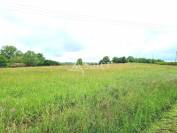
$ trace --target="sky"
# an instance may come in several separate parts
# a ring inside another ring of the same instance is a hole
[[[32,51],[43,53],[46,58],[64,62],[72,62],[77,60],[77,58],[81,58],[86,62],[98,62],[103,56],[118,57],[131,55],[135,57],[158,58],[168,61],[175,61],[175,54],[177,50],[177,3],[175,0],[102,0],[27,0],[0,0],[0,47],[7,45],[13,45],[24,52],[28,50],[34,50]]]

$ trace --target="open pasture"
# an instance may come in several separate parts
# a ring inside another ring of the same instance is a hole
[[[173,66],[142,64],[120,64],[118,65],[111,65],[104,69],[85,69],[84,73],[80,71],[71,71],[71,66],[46,67],[12,68],[4,68],[0,69],[0,132],[39,132],[43,133],[52,132],[73,132],[77,133],[82,132],[87,133],[102,132],[114,132],[125,133],[142,132],[151,127],[154,122],[159,120],[164,113],[171,109],[172,106],[176,104],[177,100],[177,67]]]

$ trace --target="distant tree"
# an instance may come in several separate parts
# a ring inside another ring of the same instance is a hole
[[[43,64],[45,66],[49,66],[60,65],[60,63],[56,61],[50,60],[45,60]]]
[[[136,58],[136,62],[139,63],[148,63],[147,59],[145,58]]]
[[[166,61],[160,59],[156,59],[155,63],[164,62]]]
[[[112,60],[113,63],[121,63],[121,62],[120,58],[116,57],[113,57]]]
[[[129,56],[127,59],[128,62],[135,62],[135,58],[133,56]]]
[[[38,64],[39,66],[43,65],[45,61],[45,56],[44,58],[43,54],[39,53],[37,55],[39,61]]]
[[[22,63],[23,61],[23,55],[19,56],[15,56],[10,59],[10,64],[17,63]]]
[[[103,57],[103,62],[104,64],[108,64],[111,63],[110,58],[108,56],[104,56],[106,57]]]
[[[83,65],[83,62],[81,58],[79,58],[78,60],[77,58],[76,65]]]
[[[111,63],[109,56],[104,56],[102,60],[99,61],[99,64],[107,64]]]
[[[0,67],[8,66],[7,65],[7,59],[2,55],[0,55]]]
[[[135,60],[135,62],[140,63],[149,63],[154,64],[155,63],[164,62],[164,60],[159,59],[155,59],[141,58],[134,58]]]
[[[37,54],[34,54],[36,53],[32,51],[28,51],[24,54],[23,58],[23,62],[28,66],[37,66],[40,62],[40,61]]]
[[[102,59],[97,63],[99,64],[103,64],[103,60]]]
[[[16,53],[17,54],[12,57],[11,58],[9,61],[11,65],[15,63],[23,63],[23,53],[20,51],[19,51]]]
[[[119,57],[113,57],[112,62],[115,63],[126,63],[127,61],[126,57],[122,57],[118,58]]]
[[[6,45],[5,47],[4,45],[0,51],[0,54],[4,56],[7,60],[9,60],[13,57],[19,54],[20,52],[21,51],[17,50],[17,48],[13,46],[10,46]]]
[[[127,63],[127,61],[126,57],[122,57],[122,59],[121,57],[122,63]]]

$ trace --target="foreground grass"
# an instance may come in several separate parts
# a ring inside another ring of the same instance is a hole
[[[151,133],[176,133],[177,131],[177,104],[173,106],[173,107],[169,112],[165,113],[161,120],[159,121],[155,124],[154,124],[152,128],[150,128],[148,132]]]
[[[7,69],[0,69],[0,132],[6,132],[75,132],[118,132],[122,133],[129,132],[140,132],[148,129],[150,125],[161,117],[163,113],[169,110],[177,100],[177,67],[171,66],[152,65],[142,64],[124,64],[120,65],[111,65],[110,68],[104,69],[88,69],[83,73],[79,71],[70,71],[69,66],[55,67],[25,68]]]

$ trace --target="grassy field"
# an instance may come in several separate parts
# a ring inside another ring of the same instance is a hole
[[[33,133],[62,132],[77,133],[81,132],[88,133],[101,132],[99,133],[108,132],[130,133],[139,132],[143,132],[148,130],[152,126],[154,122],[158,121],[164,113],[170,110],[177,101],[177,67],[173,66],[169,66],[144,64],[121,64],[119,65],[111,65],[108,67],[97,69],[87,69],[83,72],[79,71],[71,71],[70,66],[48,67],[14,68],[8,68],[0,69],[0,132],[35,132]]]
[[[165,113],[164,114],[164,115],[161,120],[154,124],[153,124],[152,128],[151,128],[146,132],[153,133],[176,133],[177,131],[177,103],[169,112]]]

